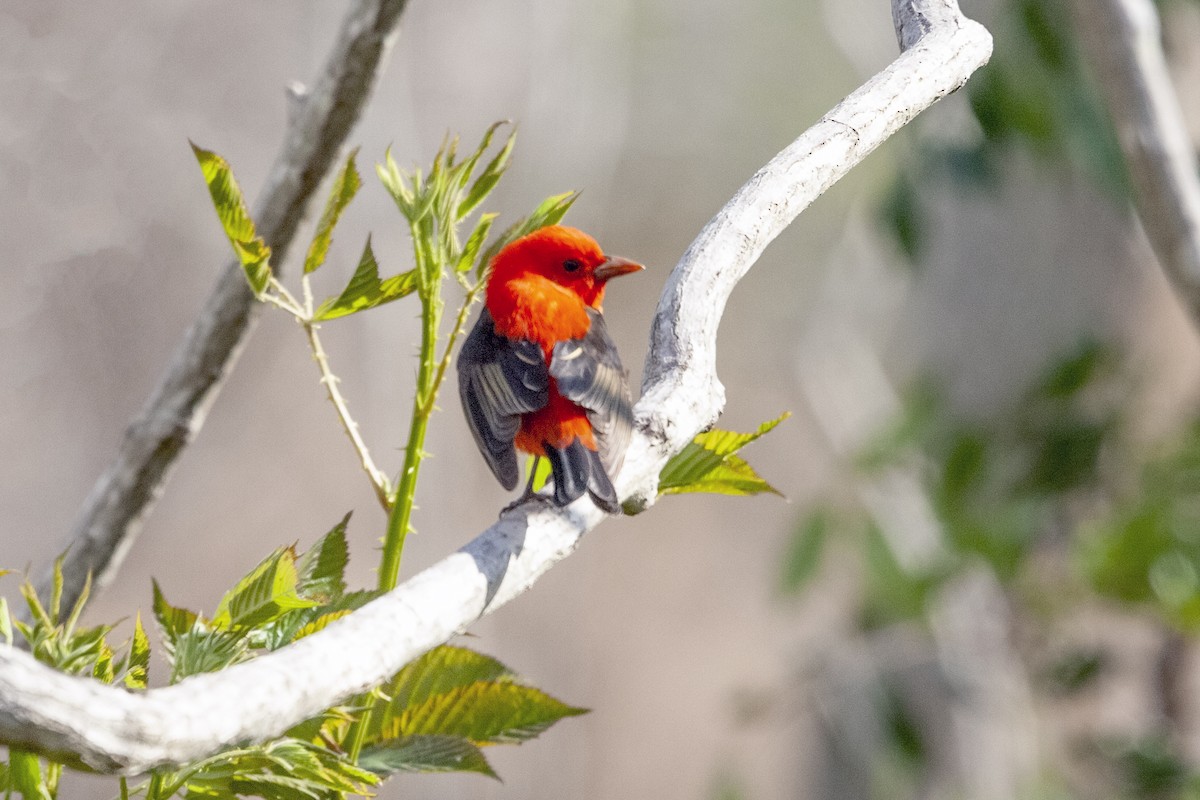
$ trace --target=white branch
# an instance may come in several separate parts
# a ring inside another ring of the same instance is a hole
[[[0,649],[0,741],[50,753],[69,754],[100,771],[130,773],[201,758],[232,744],[263,740],[393,675],[401,666],[529,588],[540,575],[571,552],[605,516],[585,499],[559,511],[534,503],[508,513],[464,548],[327,629],[279,651],[217,673],[192,677],[176,685],[138,694],[55,673],[18,650]],[[639,429],[617,482],[619,492],[643,509],[654,500],[658,473],[667,459],[718,417],[724,392],[715,374],[715,334],[728,295],[765,247],[816,197],[918,113],[961,86],[991,55],[991,37],[982,27],[962,16],[953,0],[894,1],[899,40],[911,45],[892,65],[847,98],[755,175],[704,229],[669,278],[654,321],[642,398],[635,409]]]
[[[1194,151],[1163,55],[1159,16],[1152,0],[1076,0],[1073,6],[1084,49],[1098,76],[1098,83],[1118,133],[1135,194],[1138,215],[1160,263],[1186,301],[1195,319],[1200,317],[1200,176]]]

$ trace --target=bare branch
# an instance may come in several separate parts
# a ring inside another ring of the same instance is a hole
[[[129,773],[194,760],[234,743],[265,740],[395,673],[403,665],[528,589],[542,573],[573,551],[583,534],[602,522],[605,515],[584,499],[563,510],[533,502],[506,514],[467,546],[351,615],[287,648],[217,673],[191,677],[177,685],[136,694],[53,672],[20,651],[0,649],[0,740],[45,753],[70,754],[100,771]],[[637,406],[638,432],[616,485],[641,508],[650,505],[662,463],[720,414],[723,391],[715,373],[715,333],[727,296],[764,248],[808,204],[904,123],[962,84],[990,56],[991,38],[982,27],[962,17],[951,0],[899,3],[903,32],[916,20],[934,20],[923,35],[901,34],[901,41],[913,43],[897,61],[850,96],[752,178],[700,234],[669,279],[654,322],[643,397]],[[929,8],[954,14],[937,17],[918,13]]]
[[[127,430],[116,457],[84,501],[63,566],[63,603],[69,608],[75,601],[90,571],[100,587],[110,581],[139,532],[142,521],[161,492],[178,455],[195,436],[251,330],[257,306],[236,261],[226,267],[200,315],[185,334],[157,388]],[[285,140],[254,211],[258,231],[273,252],[273,263],[277,271],[314,193],[334,162],[342,145],[358,118],[383,66],[390,39],[408,0],[357,0],[346,14],[338,38],[311,92],[291,91],[291,119]],[[47,569],[39,583],[39,597],[48,597],[53,575]]]
[[[1073,7],[1082,42],[1115,125],[1133,185],[1138,214],[1157,258],[1186,302],[1194,318],[1200,320],[1200,176],[1197,172],[1197,161],[1171,81],[1162,48],[1159,16],[1152,0],[1075,0]]]

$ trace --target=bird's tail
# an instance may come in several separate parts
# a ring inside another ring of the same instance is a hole
[[[609,513],[617,514],[622,512],[613,485],[603,466],[598,451],[588,448],[576,437],[569,446],[558,448],[545,444],[544,450],[550,462],[554,484],[554,503],[561,507],[573,502],[587,492],[598,507]]]

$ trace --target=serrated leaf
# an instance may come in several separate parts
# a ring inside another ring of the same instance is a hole
[[[225,752],[175,774],[173,780],[185,784],[187,797],[218,797],[253,796],[291,800],[298,798],[327,799],[332,793],[363,795],[367,787],[378,783],[376,775],[354,765],[343,755],[314,744],[291,738],[284,738],[263,744]]]
[[[104,683],[111,684],[115,678],[114,652],[102,639],[98,644],[98,651],[95,656],[91,672],[92,677]]]
[[[199,618],[198,614],[187,609],[174,607],[168,603],[156,580],[152,579],[153,597],[152,609],[156,619],[168,643],[173,645],[178,637],[194,628]]]
[[[465,273],[471,270],[488,235],[492,225],[498,214],[494,213],[486,213],[480,217],[465,246],[455,267],[457,273]]]
[[[145,689],[147,685],[150,656],[150,643],[138,613],[135,619],[135,626],[130,645],[130,652],[125,667],[124,683],[127,688],[134,689]]]
[[[461,220],[474,210],[492,191],[507,169],[515,143],[516,131],[513,130],[504,145],[497,154],[485,167],[457,208],[455,218]],[[496,126],[493,126],[487,133],[483,142],[475,157],[477,159],[490,143],[490,138]]]
[[[353,612],[349,609],[343,609],[319,616],[315,619],[299,628],[293,636],[291,640],[295,641],[318,632],[326,627],[333,622],[347,616]]]
[[[777,419],[763,423],[756,431],[749,433],[714,430],[700,434],[679,453],[668,462],[660,476],[659,492],[663,494],[673,494],[691,492],[706,492],[733,495],[751,495],[766,492],[780,494],[777,490],[759,476],[746,461],[735,455],[741,448],[766,434],[791,414],[786,413]]]
[[[254,224],[247,210],[242,193],[227,162],[221,156],[190,143],[199,164],[223,228],[242,266],[249,285],[260,298],[268,286],[271,273],[269,263],[270,249],[256,232]]]
[[[432,696],[424,702],[409,707],[386,727],[384,739],[421,734],[439,734],[463,737],[477,744],[515,743],[535,737],[562,718],[587,713],[587,709],[568,706],[538,689],[510,682],[481,681]]]
[[[438,735],[416,735],[397,739],[387,740],[363,749],[358,760],[358,765],[382,777],[398,772],[434,773],[447,772],[474,772],[499,779],[478,746],[463,738]]]
[[[325,261],[332,239],[332,232],[343,211],[356,194],[362,184],[354,162],[359,148],[355,148],[350,152],[342,169],[335,179],[325,207],[305,259],[304,273],[308,274],[319,268]]]
[[[424,702],[437,695],[478,682],[511,681],[516,676],[509,668],[496,659],[469,649],[450,645],[444,645],[434,648],[408,664],[380,688],[391,698],[390,706],[394,713],[398,713],[406,707]]]
[[[412,293],[417,287],[418,277],[415,269],[380,281],[377,265],[369,237],[358,266],[348,285],[338,297],[326,300],[316,311],[314,319],[320,321],[333,319],[366,310],[399,299]]]
[[[286,611],[316,606],[319,602],[299,596],[298,590],[298,575],[296,567],[294,550],[290,547],[279,549],[265,559],[221,598],[211,623],[218,628],[251,628],[276,619]]]
[[[342,520],[300,557],[297,565],[298,577],[297,590],[302,597],[328,602],[342,595],[346,588],[344,573],[349,557],[346,529],[352,513],[347,513]]]
[[[169,683],[174,684],[186,677],[201,673],[214,672],[249,658],[250,654],[244,637],[233,632],[224,630],[198,628],[181,634],[177,637],[171,650],[172,673]]]

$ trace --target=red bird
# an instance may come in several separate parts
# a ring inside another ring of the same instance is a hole
[[[621,512],[612,479],[623,462],[632,427],[631,399],[625,373],[600,311],[607,280],[643,269],[642,265],[617,257],[607,257],[592,237],[572,227],[550,225],[509,244],[493,258],[484,307],[458,358],[459,390],[465,414],[479,448],[502,486],[512,491],[520,477],[515,449],[550,460],[554,484],[553,504],[563,507],[587,493],[605,512]],[[532,478],[523,499],[532,496]]]

